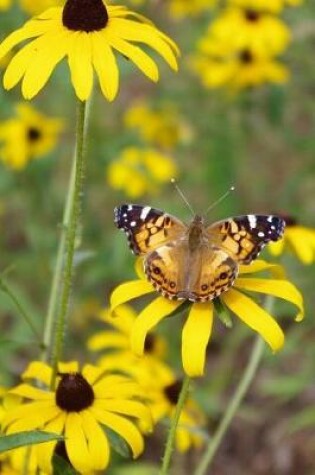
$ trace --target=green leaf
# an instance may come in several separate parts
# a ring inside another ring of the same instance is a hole
[[[61,457],[55,454],[53,457],[52,461],[53,467],[53,475],[76,475],[80,472],[78,472],[65,460]]]
[[[294,416],[291,419],[288,423],[288,429],[290,433],[292,433],[305,429],[315,428],[315,407],[311,406],[298,413]]]
[[[55,440],[64,440],[64,437],[59,434],[52,433],[40,431],[27,431],[5,436],[0,436],[0,453],[20,447],[25,446],[42,443]]]
[[[102,427],[108,438],[109,439],[111,448],[117,453],[124,458],[126,458],[130,459],[131,457],[131,453],[130,449],[128,445],[122,437],[121,437],[115,432],[107,427]]]
[[[213,300],[213,301],[216,312],[217,313],[219,318],[224,325],[228,328],[232,328],[233,324],[229,311],[228,311],[219,298],[217,298]]]

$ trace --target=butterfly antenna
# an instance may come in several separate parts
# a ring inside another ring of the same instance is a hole
[[[182,199],[184,201],[188,208],[191,212],[194,217],[196,213],[194,210],[183,193],[182,191],[177,184],[175,178],[173,178],[172,177],[171,182],[175,188],[177,192],[178,192]]]
[[[203,216],[206,216],[209,212],[211,210],[220,203],[228,196],[230,195],[230,193],[235,191],[235,186],[231,186],[226,192],[213,203],[210,205],[206,211]]]

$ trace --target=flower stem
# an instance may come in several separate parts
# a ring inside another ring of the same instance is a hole
[[[190,383],[190,378],[186,375],[183,381],[182,387],[179,396],[174,415],[171,424],[166,443],[165,451],[163,457],[162,461],[162,465],[160,475],[167,475],[171,459],[172,453],[174,449],[175,440],[176,432],[180,416],[185,402],[187,397]]]
[[[66,232],[68,228],[73,201],[76,166],[75,158],[73,161],[67,196],[64,210],[57,256],[54,272],[48,306],[43,339],[43,351],[41,357],[42,360],[48,362],[50,356],[49,352],[52,348],[53,338],[53,334],[56,312],[57,312],[58,298],[62,278],[64,258],[66,247]]]
[[[255,375],[264,350],[265,344],[261,337],[257,336],[254,344],[252,350],[249,361],[245,369],[243,376],[240,381],[232,398],[229,403],[222,419],[216,431],[211,439],[207,449],[193,475],[204,475],[209,472],[208,470],[215,454],[227,431],[233,418],[235,415],[252,381]]]
[[[52,360],[53,372],[52,376],[51,387],[54,387],[58,363],[61,357],[63,349],[67,312],[68,314],[69,301],[73,277],[73,261],[74,257],[76,236],[79,219],[81,211],[82,190],[84,171],[84,143],[86,111],[86,103],[79,101],[77,107],[76,136],[76,146],[74,160],[74,184],[73,189],[70,183],[70,192],[72,195],[69,199],[70,203],[69,222],[66,231],[66,252],[63,273],[63,278],[60,301],[60,307],[56,319],[56,324],[52,356]],[[66,212],[67,210],[67,202],[66,204]]]

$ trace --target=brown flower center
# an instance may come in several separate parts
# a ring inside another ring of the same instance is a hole
[[[244,12],[246,20],[250,22],[255,22],[259,21],[260,17],[260,13],[254,10],[248,9]]]
[[[62,22],[64,26],[70,30],[77,31],[83,31],[88,33],[90,32],[102,30],[107,24],[109,19],[107,10],[102,0],[67,0],[67,1],[63,9]]]
[[[35,127],[29,127],[27,130],[26,135],[27,133],[27,140],[30,142],[34,142],[38,141],[41,137],[41,131]]]
[[[175,382],[170,385],[165,387],[164,389],[164,393],[166,397],[170,403],[176,405],[182,388],[182,380],[176,380]]]
[[[152,334],[147,334],[145,341],[145,343],[144,350],[146,354],[154,353],[156,341],[156,337]]]
[[[244,64],[249,64],[253,62],[253,56],[250,50],[246,49],[244,49],[244,50],[240,52],[239,57],[240,61]]]
[[[79,412],[91,406],[95,398],[93,389],[84,377],[79,373],[58,373],[61,378],[56,391],[56,403],[59,408],[67,412]]]

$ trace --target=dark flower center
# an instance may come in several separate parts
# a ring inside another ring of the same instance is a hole
[[[35,142],[40,139],[41,135],[42,135],[40,130],[35,127],[29,127],[27,130],[27,140],[30,142]]]
[[[67,1],[63,9],[62,22],[64,26],[70,30],[89,32],[102,30],[107,24],[109,19],[107,10],[102,0],[67,0]]]
[[[182,388],[182,380],[176,380],[175,382],[170,385],[165,387],[164,389],[164,393],[170,403],[176,405],[178,401],[179,396]]]
[[[147,334],[145,341],[145,344],[144,349],[145,353],[153,353],[155,348],[156,339],[154,335],[152,334]]]
[[[244,50],[240,52],[239,57],[240,61],[245,64],[249,64],[249,63],[253,62],[253,56],[250,50],[246,49],[244,49]]]
[[[256,11],[249,9],[248,9],[244,12],[246,20],[248,20],[250,22],[257,22],[260,18],[260,14]]]
[[[58,374],[61,378],[56,391],[56,403],[59,408],[67,412],[79,412],[91,406],[94,400],[94,392],[92,387],[80,373],[60,373]]]

